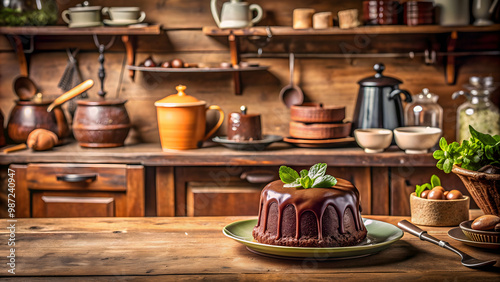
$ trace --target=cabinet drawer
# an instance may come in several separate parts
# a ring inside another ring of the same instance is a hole
[[[204,184],[194,182],[188,184],[186,199],[187,207],[187,216],[249,216],[258,214],[259,209],[258,205],[261,191],[259,187],[245,186],[239,187],[235,185],[231,187],[209,187],[202,185]]]
[[[125,191],[127,186],[127,165],[76,164],[31,164],[27,166],[27,180],[28,188],[32,190],[78,190],[101,191]]]
[[[120,208],[125,202],[125,193],[95,192],[86,193],[63,192],[50,192],[34,192],[32,196],[32,201],[33,217],[102,217],[125,216],[125,211]]]

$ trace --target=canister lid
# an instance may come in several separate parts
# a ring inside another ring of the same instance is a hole
[[[375,76],[364,78],[357,83],[363,86],[375,87],[388,86],[392,86],[402,84],[402,81],[392,77],[385,76],[381,73],[385,70],[385,68],[384,64],[380,63],[374,65],[374,69],[376,72]]]
[[[186,86],[182,85],[178,85],[175,89],[179,92],[177,94],[173,94],[155,102],[155,106],[168,107],[183,107],[192,106],[205,105],[206,103],[205,101],[201,101],[194,97],[186,94],[185,91],[186,90]]]

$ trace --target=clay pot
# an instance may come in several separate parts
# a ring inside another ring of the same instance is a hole
[[[304,123],[291,121],[289,125],[289,130],[290,136],[295,138],[308,139],[330,139],[347,137],[351,130],[351,122],[341,123]]]
[[[319,103],[305,103],[301,105],[295,105],[291,107],[290,115],[292,120],[295,121],[307,123],[312,123],[341,122],[345,117],[345,106],[336,106],[326,107]]]
[[[176,87],[178,93],[174,94],[155,102],[157,109],[157,116],[160,139],[163,150],[174,149],[179,150],[194,149],[202,146],[203,141],[207,140],[222,124],[224,117],[224,113],[219,106],[213,105],[207,107],[205,101],[201,101],[196,98],[185,93],[186,86],[180,85]],[[207,110],[215,110],[219,111],[219,119],[216,125],[205,134],[206,128],[206,114]]]
[[[25,143],[31,131],[38,128],[41,128],[49,130],[55,133],[60,139],[68,136],[70,132],[68,124],[62,109],[60,107],[56,107],[50,112],[47,111],[49,105],[53,101],[43,101],[39,103],[32,101],[20,101],[18,100],[11,112],[7,127],[7,133],[11,140],[16,143]]]
[[[125,106],[126,100],[107,100],[89,101],[79,100],[73,122],[73,133],[75,138],[81,147],[101,148],[118,147],[123,145],[131,127],[131,123]]]

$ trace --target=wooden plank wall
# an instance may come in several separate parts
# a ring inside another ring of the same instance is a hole
[[[106,88],[109,98],[119,97],[128,99],[127,107],[133,123],[133,129],[126,142],[159,142],[154,102],[175,92],[175,85],[187,84],[187,93],[207,102],[221,106],[225,112],[237,111],[240,105],[246,104],[251,112],[262,113],[264,134],[288,135],[289,110],[279,101],[278,96],[281,88],[290,82],[287,58],[252,58],[247,61],[271,66],[269,70],[242,74],[243,95],[237,96],[233,94],[232,74],[163,74],[137,73],[135,81],[130,80],[124,67],[125,59],[123,44],[118,40],[106,54]],[[382,61],[386,66],[385,74],[399,78],[404,82],[400,87],[416,94],[425,87],[440,96],[439,102],[444,108],[445,137],[453,140],[455,136],[455,111],[465,99],[451,100],[451,93],[461,89],[471,75],[493,75],[496,81],[500,81],[500,57],[489,56],[457,57],[459,70],[456,85],[445,84],[443,61],[441,57],[436,64],[426,65],[422,57],[410,58],[378,58],[366,59],[297,59],[295,81],[303,88],[307,100],[323,103],[327,105],[339,104],[347,106],[347,119],[352,119],[358,88],[357,80],[373,75],[372,65]],[[210,0],[146,0],[140,1],[102,0],[90,2],[92,5],[113,6],[140,6],[147,14],[147,21],[161,24],[170,31],[158,36],[141,36],[138,41],[137,63],[151,56],[158,62],[178,58],[191,63],[217,64],[230,60],[226,38],[214,38],[203,35],[201,27],[215,25],[210,10]],[[367,35],[359,34],[354,36],[274,38],[272,44],[264,48],[264,54],[294,52],[299,53],[335,53],[420,52],[429,47],[446,41],[446,37],[414,35]],[[30,58],[30,75],[44,94],[56,96],[63,93],[56,86],[66,66],[67,58],[64,48],[71,47],[83,48],[78,57],[83,77],[98,80],[98,53],[91,36],[65,37],[36,36],[35,53]],[[248,2],[260,4],[266,12],[265,17],[259,25],[292,25],[292,9],[302,7],[312,7],[319,11],[337,11],[349,8],[361,8],[361,1],[318,1],[278,0],[274,1],[252,0]],[[0,109],[6,118],[14,105],[15,96],[12,89],[12,82],[19,73],[15,55],[5,37],[0,37]],[[500,49],[500,40],[498,34],[489,34],[482,39],[459,34],[458,50]],[[246,40],[241,40],[241,47],[244,52],[255,53],[257,48]],[[82,1],[58,1],[61,11]],[[97,97],[98,84],[89,91],[90,97]],[[493,100],[498,104],[500,97],[498,89],[493,95]],[[225,123],[217,135],[225,135]],[[100,36],[100,40],[107,42],[110,37]],[[215,119],[214,114],[209,114],[210,123]]]

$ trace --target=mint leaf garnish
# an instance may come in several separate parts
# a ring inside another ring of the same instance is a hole
[[[330,175],[325,175],[315,179],[313,184],[312,187],[313,188],[326,188],[334,186],[338,183],[337,182],[336,178]]]
[[[303,188],[307,189],[312,187],[313,181],[309,176],[304,176],[306,177],[300,178],[300,183]]]
[[[326,175],[327,163],[319,163],[314,165],[308,170],[301,170],[300,175],[296,171],[291,168],[285,166],[281,166],[279,170],[279,175],[281,180],[285,183],[283,187],[291,188],[295,188],[302,187],[305,189],[312,188],[329,188],[336,185],[337,181],[334,177],[330,175]]]
[[[279,169],[279,176],[281,180],[285,183],[293,183],[298,177],[299,179],[299,174],[294,170],[293,169],[286,166],[281,166]]]
[[[439,177],[436,175],[434,173],[431,177],[430,181],[431,181],[432,188],[433,188],[437,186],[441,186],[441,182]]]
[[[309,171],[308,175],[311,179],[315,179],[319,177],[324,176],[326,172],[327,164],[325,163],[319,163],[314,165],[309,169]]]

